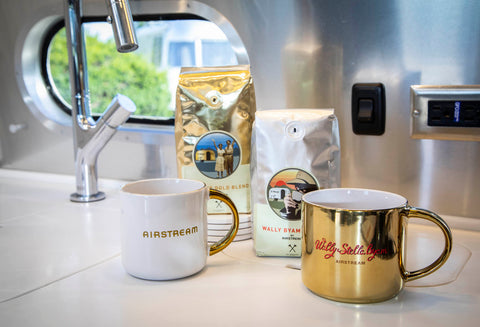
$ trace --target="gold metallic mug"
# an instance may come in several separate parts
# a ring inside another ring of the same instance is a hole
[[[449,227],[439,216],[430,211],[409,206],[406,199],[399,195],[387,192],[363,189],[353,189],[339,188],[315,191],[305,194],[302,200],[302,277],[304,285],[318,295],[333,300],[354,303],[366,303],[383,301],[394,297],[403,289],[405,282],[424,277],[441,267],[449,257],[452,245],[452,236]],[[439,226],[445,236],[445,247],[439,258],[427,267],[414,271],[407,271],[405,267],[407,220],[414,217],[428,220]]]

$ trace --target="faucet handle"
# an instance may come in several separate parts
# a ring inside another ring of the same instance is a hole
[[[136,106],[134,102],[130,98],[126,96],[121,94],[117,94],[112,100],[102,116],[101,119],[104,123],[110,127],[115,129],[121,125],[126,122],[130,115],[136,111]]]

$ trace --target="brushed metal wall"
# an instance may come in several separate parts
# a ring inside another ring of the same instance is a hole
[[[275,0],[131,1],[133,13],[192,12],[216,22],[237,45],[244,45],[247,53],[237,52],[240,62],[251,64],[259,110],[278,108],[334,108],[339,119],[342,151],[342,186],[374,188],[400,193],[408,197],[413,205],[429,208],[441,214],[480,218],[480,142],[411,139],[410,134],[410,85],[459,85],[480,84],[480,2],[468,0],[338,1]],[[34,62],[39,54],[34,40],[40,37],[47,26],[63,15],[63,0],[17,0],[0,2],[0,124],[0,166],[4,168],[73,174],[73,149],[69,118],[60,113],[54,121],[47,119],[38,109],[39,103],[54,112],[56,108],[45,98]],[[163,128],[140,132],[136,126],[128,126],[118,133],[102,152],[99,159],[99,173],[101,177],[131,179],[176,175],[173,129]],[[354,83],[379,82],[384,84],[386,93],[386,133],[380,136],[360,136],[353,133],[351,125],[351,88]],[[86,14],[106,14],[103,0],[85,0],[84,5]]]

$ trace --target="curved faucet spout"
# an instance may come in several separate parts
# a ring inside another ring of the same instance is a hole
[[[109,21],[111,22],[113,30],[117,48],[118,52],[128,52],[136,50],[138,46],[135,33],[133,26],[133,21],[129,5],[128,0],[105,0],[109,14]]]
[[[90,98],[88,84],[87,64],[83,29],[81,24],[82,12],[82,4],[80,0],[65,0],[65,25],[67,37],[67,48],[68,52],[71,87],[73,132],[75,161],[76,186],[77,192],[71,195],[70,199],[75,202],[88,202],[101,200],[105,198],[105,193],[98,191],[97,160],[100,152],[115,133],[118,127],[124,123],[135,110],[135,103],[125,96],[117,94],[100,119],[96,123],[90,115]],[[127,0],[106,0],[107,6],[110,15],[116,14],[112,18],[115,22],[114,30],[115,38],[121,45],[118,50],[122,52],[131,51],[137,48],[131,15]]]

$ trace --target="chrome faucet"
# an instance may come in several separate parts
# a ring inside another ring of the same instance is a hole
[[[90,98],[88,80],[87,64],[83,28],[81,24],[82,10],[81,0],[65,0],[65,25],[67,37],[72,105],[73,134],[75,161],[76,191],[69,198],[74,202],[89,202],[103,200],[106,194],[98,190],[97,161],[100,152],[115,133],[118,127],[123,124],[136,109],[135,104],[126,96],[117,94],[98,121],[94,121],[90,113]],[[126,52],[136,50],[138,46],[133,28],[133,21],[129,7],[128,0],[105,0],[109,14],[109,21],[112,25],[118,52]]]

